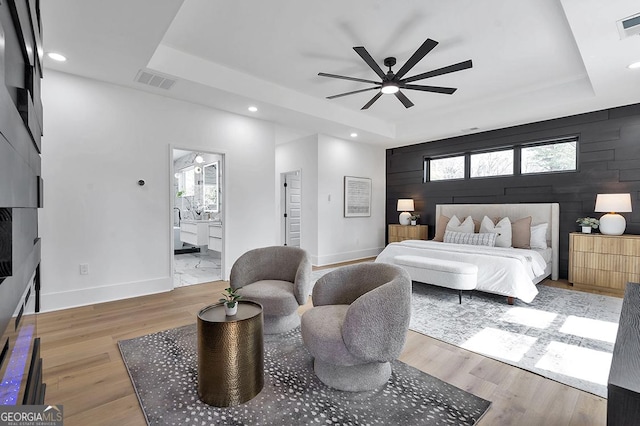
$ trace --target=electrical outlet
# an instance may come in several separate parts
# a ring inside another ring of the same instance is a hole
[[[89,265],[86,263],[82,264],[80,264],[80,274],[83,275],[88,275],[89,273]]]

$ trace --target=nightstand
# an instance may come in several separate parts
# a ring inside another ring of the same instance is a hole
[[[411,239],[418,240],[426,240],[428,233],[428,225],[409,225],[389,224],[388,227],[388,241],[389,243],[402,241]]]
[[[597,234],[569,233],[569,268],[568,275],[569,281],[578,289],[586,289],[598,293],[623,297],[627,282],[640,282],[640,235],[623,235],[617,236]]]

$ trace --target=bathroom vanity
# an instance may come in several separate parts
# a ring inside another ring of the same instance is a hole
[[[208,220],[182,220],[180,226],[180,241],[196,246],[207,246],[209,242],[209,225],[216,223],[221,227],[221,223]]]
[[[208,225],[208,246],[209,250],[217,251],[218,252],[222,252],[222,226],[220,222],[214,223]]]

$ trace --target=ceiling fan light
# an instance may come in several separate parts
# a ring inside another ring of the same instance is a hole
[[[396,93],[400,90],[399,89],[398,85],[392,82],[386,82],[382,84],[381,92],[384,94],[392,94]]]

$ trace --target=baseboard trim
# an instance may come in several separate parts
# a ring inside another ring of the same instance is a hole
[[[48,312],[77,307],[125,299],[169,291],[173,289],[173,280],[169,277],[143,281],[122,283],[111,285],[73,290],[47,294],[41,293],[41,312]]]
[[[374,248],[355,251],[339,253],[329,255],[317,256],[311,256],[312,265],[317,266],[325,266],[338,263],[360,260],[367,258],[376,257],[385,247],[380,247],[378,248]]]

